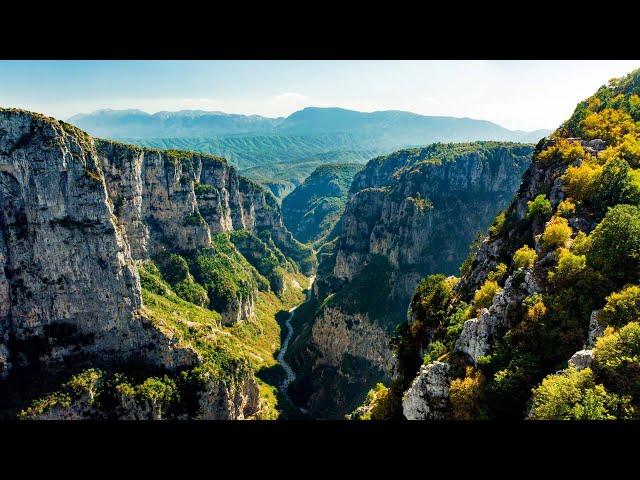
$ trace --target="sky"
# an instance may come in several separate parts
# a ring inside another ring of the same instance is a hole
[[[261,115],[272,117],[286,116],[307,106],[345,108],[362,111],[403,110],[425,115],[439,115],[489,120],[507,128],[521,130],[554,129],[571,114],[577,103],[592,94],[611,78],[621,76],[640,66],[640,61],[479,61],[340,61],[0,61],[0,106],[24,108],[65,120],[72,115],[102,109],[139,109],[149,113],[190,109]]]

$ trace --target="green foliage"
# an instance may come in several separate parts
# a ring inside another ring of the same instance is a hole
[[[162,296],[168,295],[171,291],[171,287],[167,283],[162,280],[160,272],[155,264],[150,261],[140,262],[138,271],[140,277],[141,287],[146,290]]]
[[[388,291],[391,266],[386,257],[379,255],[373,255],[365,267],[344,287],[326,300],[327,304],[338,305],[343,312],[348,314],[363,313],[368,313],[371,318],[383,325],[389,320],[388,316],[395,311],[395,305],[391,304],[386,295],[381,293]],[[372,293],[372,286],[375,286],[376,294]]]
[[[439,351],[444,353],[442,340],[450,340],[454,337],[464,321],[464,312],[450,312],[457,278],[453,277],[448,278],[440,273],[423,278],[415,289],[410,308],[411,314],[411,323],[404,322],[396,327],[396,333],[390,344],[398,360],[398,370],[400,378],[400,385],[405,389],[415,375],[420,365],[426,358],[420,358],[419,353],[422,347],[434,350],[427,355],[436,355]]]
[[[363,405],[354,411],[348,418],[352,420],[391,420],[398,419],[398,413],[402,408],[401,404],[398,399],[398,396],[394,394],[393,387],[386,387],[381,383],[377,383],[375,387],[369,391]]]
[[[480,406],[479,402],[485,380],[482,373],[472,367],[467,367],[464,378],[457,378],[452,380],[450,385],[449,396],[451,407],[451,418],[454,420],[473,420],[478,418],[480,414]]]
[[[630,411],[629,399],[609,392],[600,384],[596,384],[593,372],[588,368],[579,371],[574,368],[570,369],[562,373],[548,376],[543,380],[541,385],[534,390],[531,418],[536,419],[561,420],[573,419],[578,420],[604,420],[629,417]]]
[[[606,163],[602,169],[601,173],[595,177],[592,187],[593,192],[590,201],[601,215],[606,212],[607,207],[622,203],[629,204],[636,204],[640,203],[640,185],[637,180],[637,175],[633,173],[628,163],[624,160],[620,158],[613,158]]]
[[[562,138],[558,138],[549,146],[536,155],[536,160],[546,165],[555,163],[568,164],[585,157],[585,152],[580,142],[572,141]]]
[[[551,215],[553,210],[552,207],[551,202],[547,199],[545,195],[541,194],[537,196],[533,201],[529,201],[527,205],[526,218],[530,220],[533,219],[537,219],[541,221],[546,221]]]
[[[623,395],[631,395],[636,405],[640,404],[640,323],[634,321],[625,325],[618,330],[609,327],[605,330],[604,335],[597,340],[594,350],[594,362],[592,368],[602,380],[606,387]]]
[[[159,258],[158,263],[163,278],[172,285],[186,280],[189,274],[189,267],[185,258],[178,254],[172,253],[171,254],[165,255]]]
[[[315,242],[320,240],[328,234],[338,220],[343,211],[348,195],[349,187],[354,177],[363,167],[359,164],[336,164],[320,166],[300,185],[282,200],[282,214],[286,227],[302,242]]]
[[[534,249],[530,248],[528,245],[524,245],[514,253],[513,260],[514,268],[518,269],[521,268],[527,269],[532,268],[537,260],[537,255]]]
[[[494,270],[490,272],[487,276],[488,280],[497,282],[499,285],[504,280],[507,273],[507,266],[503,263],[499,263]]]
[[[216,190],[214,186],[209,184],[202,183],[198,183],[194,185],[194,192],[198,195],[205,195],[213,192]]]
[[[618,205],[609,209],[604,218],[589,236],[589,250],[587,254],[587,260],[589,265],[601,272],[617,285],[622,286],[627,283],[637,282],[640,275],[640,208],[628,205]]]
[[[472,270],[476,255],[476,253],[482,242],[483,236],[481,232],[478,232],[476,238],[469,248],[469,252],[467,256],[463,262],[460,267],[460,272],[462,276],[468,275]]]
[[[494,238],[502,233],[505,221],[506,215],[505,211],[501,211],[496,217],[493,222],[488,231],[490,237]]]
[[[237,249],[258,272],[268,280],[268,284],[274,292],[279,293],[284,287],[284,279],[286,274],[297,271],[296,267],[285,256],[269,237],[263,240],[247,230],[237,230],[230,233],[229,237],[231,241]]]
[[[496,294],[500,292],[501,290],[497,282],[489,279],[487,279],[479,289],[475,292],[472,304],[472,311],[476,311],[481,309],[490,307]]]
[[[448,350],[444,343],[439,340],[430,343],[424,356],[423,360],[423,364],[427,364],[437,360],[441,357],[446,354]]]
[[[561,201],[557,208],[557,215],[567,218],[574,214],[576,210],[576,205],[570,200],[566,199]]]
[[[202,226],[206,225],[206,222],[198,210],[186,216],[184,220],[184,226]]]
[[[196,281],[205,287],[210,300],[210,309],[222,312],[226,310],[234,301],[245,300],[254,295],[258,288],[256,279],[257,273],[246,260],[235,248],[225,233],[213,235],[211,248],[198,250],[191,261],[191,269]]]
[[[640,286],[636,285],[630,285],[619,292],[615,292],[608,296],[606,300],[606,304],[602,310],[598,313],[598,320],[605,325],[618,328],[622,327],[628,323],[633,321],[640,322]]]
[[[206,290],[200,284],[196,283],[190,274],[187,278],[175,284],[173,288],[176,294],[182,299],[199,306],[203,307],[209,305],[209,299]]]
[[[571,236],[572,230],[568,223],[568,220],[562,217],[556,217],[558,216],[552,218],[548,225],[546,227],[542,235],[542,245],[545,250],[550,250],[561,247],[564,247]]]

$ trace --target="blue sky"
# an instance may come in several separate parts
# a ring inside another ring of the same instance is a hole
[[[554,128],[570,115],[577,102],[590,95],[610,78],[622,75],[640,66],[640,61],[0,61],[0,105],[30,109],[63,119],[77,113],[84,113],[103,108],[136,108],[152,113],[163,110],[198,109],[270,116],[285,116],[306,106],[336,106],[364,111],[395,109],[430,115],[446,115],[490,120],[511,129]]]

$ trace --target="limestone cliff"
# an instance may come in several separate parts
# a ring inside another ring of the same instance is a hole
[[[190,255],[200,272],[213,261],[229,269],[241,262],[246,276],[258,278],[234,288],[238,295],[215,298],[218,291],[212,287],[202,298],[222,307],[220,317],[211,316],[212,326],[245,319],[252,314],[257,288],[270,288],[260,284],[260,276],[228,240],[223,241],[215,235],[242,230],[278,256],[266,271],[271,272],[279,265],[291,270],[312,271],[314,261],[310,251],[294,240],[284,225],[273,195],[237,174],[236,170],[220,158],[183,152],[151,150],[95,139],[72,126],[41,115],[17,110],[1,109],[0,122],[0,373],[5,380],[21,383],[32,372],[74,372],[91,365],[112,369],[132,365],[154,372],[178,373],[207,363],[192,342],[183,341],[152,319],[143,303],[137,261],[164,259],[172,251]],[[252,373],[237,364],[227,374],[211,377],[208,403],[219,401],[233,390],[251,392],[257,388]],[[201,293],[189,272],[180,285],[193,303],[193,292]],[[252,415],[257,408],[256,395],[247,393],[238,403]],[[210,417],[230,418],[241,417],[236,408],[224,413],[211,413]]]
[[[638,418],[640,393],[632,384],[638,380],[636,368],[638,356],[638,319],[640,264],[637,259],[640,251],[640,157],[638,153],[640,112],[640,69],[625,77],[613,80],[577,106],[571,118],[549,137],[539,142],[521,184],[508,208],[498,217],[463,266],[461,278],[447,285],[442,278],[431,277],[413,296],[411,320],[394,340],[399,364],[395,385],[404,391],[401,401],[406,419],[594,419]],[[429,372],[444,365],[448,372],[449,392],[430,386]]]
[[[312,324],[307,357],[315,370],[330,367],[340,380],[333,380],[332,386],[315,383],[306,404],[313,407],[316,395],[327,396],[322,390],[343,383],[338,389],[351,391],[349,400],[337,408],[335,403],[317,408],[316,413],[322,415],[328,408],[339,417],[362,397],[372,382],[383,378],[395,365],[388,344],[395,327],[405,319],[412,292],[421,277],[429,273],[441,271],[455,273],[477,233],[487,227],[498,211],[505,206],[517,188],[532,151],[532,146],[487,142],[472,144],[437,144],[425,148],[404,150],[372,160],[354,179],[345,211],[340,220],[338,237],[323,250],[314,291],[321,304]],[[347,380],[342,373],[348,358],[352,372]],[[353,382],[359,383],[358,388],[353,389]],[[371,376],[365,380],[364,370]]]

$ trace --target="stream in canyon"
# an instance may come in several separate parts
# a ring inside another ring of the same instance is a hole
[[[296,309],[309,300],[310,296],[311,296],[313,284],[315,280],[315,276],[311,276],[310,279],[309,285],[305,302],[289,310],[289,315],[285,324],[287,331],[286,337],[277,356],[277,362],[282,366],[285,371],[286,376],[280,385],[280,390],[287,399],[288,395],[287,393],[289,385],[295,380],[296,376],[291,367],[285,359],[285,357],[289,344],[293,337],[294,331],[291,321],[292,321],[295,314]],[[304,413],[304,409],[300,409],[303,413]]]

